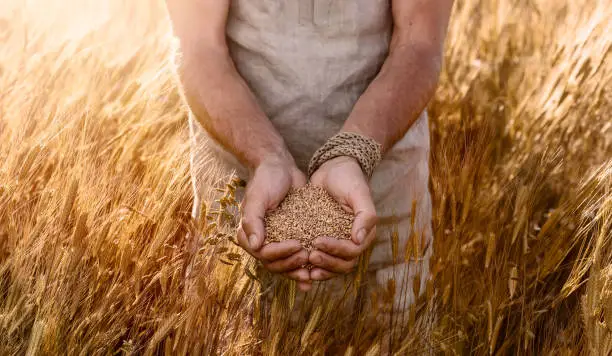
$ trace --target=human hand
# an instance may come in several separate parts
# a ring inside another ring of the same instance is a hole
[[[360,256],[368,248],[375,238],[377,217],[375,208],[367,180],[358,162],[351,157],[343,156],[328,160],[311,176],[311,183],[323,187],[345,210],[349,211],[355,215],[350,240],[340,240],[329,237],[318,237],[314,243],[315,250],[310,253],[309,261],[314,267],[310,272],[310,279],[319,281],[330,279],[340,274],[345,274],[351,272],[357,264]]]
[[[311,283],[309,271],[303,267],[308,261],[308,253],[298,241],[290,240],[265,244],[265,226],[264,219],[267,211],[275,209],[285,197],[291,188],[297,188],[306,184],[307,180],[306,176],[297,168],[293,162],[289,163],[285,160],[273,158],[263,161],[255,170],[253,175],[247,186],[244,200],[242,204],[242,213],[241,222],[238,232],[238,243],[246,251],[261,262],[265,268],[271,272],[283,274],[289,278],[296,280],[300,289],[306,291],[311,288]]]

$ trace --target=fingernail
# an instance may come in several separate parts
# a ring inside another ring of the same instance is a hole
[[[251,249],[256,249],[257,237],[255,234],[251,234],[249,237],[249,245]]]
[[[363,228],[359,230],[357,234],[357,240],[359,244],[363,243],[365,241],[366,233],[365,228],[364,230]]]

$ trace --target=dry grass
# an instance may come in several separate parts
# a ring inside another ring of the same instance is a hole
[[[191,200],[185,108],[181,105],[169,60],[171,41],[160,1],[81,1],[73,13],[60,8],[61,1],[7,1],[0,7],[0,120],[0,354],[220,353],[307,354],[339,353],[373,355],[391,350],[400,354],[421,353],[428,349],[447,354],[580,354],[609,355],[612,349],[612,100],[611,87],[612,4],[605,0],[582,2],[546,0],[469,0],[457,2],[448,40],[446,63],[437,97],[432,103],[432,185],[435,207],[435,278],[419,308],[410,311],[410,328],[401,332],[401,339],[390,340],[358,314],[340,313],[335,301],[320,300],[299,311],[301,322],[288,329],[286,317],[292,307],[296,288],[288,282],[278,286],[270,310],[258,301],[251,263],[230,243],[226,208],[234,204],[230,185],[220,206],[195,221],[189,218]],[[205,247],[192,253],[186,235],[203,231]],[[113,14],[111,20],[100,17],[106,10]],[[379,299],[384,303],[390,297],[382,292]],[[96,3],[105,9],[86,9]],[[188,269],[191,280],[182,277]]]

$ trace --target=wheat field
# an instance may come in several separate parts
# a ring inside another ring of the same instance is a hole
[[[277,286],[271,308],[263,309],[253,263],[232,245],[232,232],[224,222],[234,204],[232,183],[223,193],[221,208],[192,220],[186,113],[173,72],[172,50],[175,45],[162,1],[6,0],[0,4],[0,355],[114,354],[301,354],[314,355],[443,354],[612,355],[612,22],[612,2],[605,0],[574,2],[566,0],[456,0],[446,48],[445,63],[437,95],[430,105],[432,141],[431,185],[434,202],[435,256],[432,265],[434,277],[421,301],[409,313],[409,327],[388,337],[388,329],[369,324],[361,315],[339,315],[334,301],[312,298],[309,307],[291,311],[296,289],[290,282]],[[190,236],[201,236],[202,248],[193,251]],[[287,314],[300,312],[299,321],[289,327]]]

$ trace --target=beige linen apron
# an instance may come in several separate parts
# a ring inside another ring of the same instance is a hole
[[[227,38],[231,55],[239,72],[251,88],[269,119],[284,138],[299,167],[305,171],[311,156],[327,139],[339,131],[359,97],[378,73],[387,55],[392,28],[390,0],[233,0],[227,26]],[[429,131],[426,113],[423,113],[403,138],[387,153],[371,179],[371,188],[380,221],[369,266],[368,288],[375,290],[379,287],[386,290],[389,279],[393,278],[396,282],[395,309],[405,309],[414,302],[413,280],[418,274],[420,279],[420,293],[424,292],[429,273],[428,261],[432,253],[431,204],[428,188]],[[248,178],[246,170],[234,157],[209,137],[193,116],[190,121],[192,141],[192,171],[195,193],[194,215],[198,216],[199,200],[212,198],[213,186],[233,172],[244,178]],[[394,261],[392,250],[392,236],[395,232],[399,238],[399,250]],[[327,283],[330,289],[339,288],[341,278]],[[412,252],[408,263],[404,259],[407,243]]]

